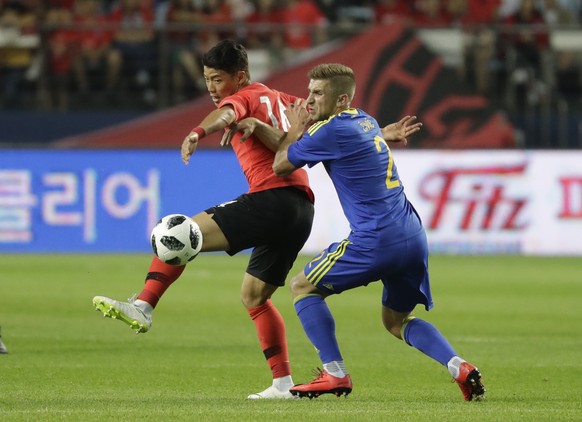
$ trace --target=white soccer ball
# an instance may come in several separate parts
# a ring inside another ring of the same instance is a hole
[[[172,214],[164,217],[154,226],[151,236],[151,242],[153,251],[159,259],[168,264],[173,265],[184,265],[193,260],[201,250],[203,238],[199,227],[192,219],[187,216],[179,214]]]

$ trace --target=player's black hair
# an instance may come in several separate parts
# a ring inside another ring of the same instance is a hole
[[[231,40],[222,40],[203,55],[202,62],[205,67],[222,70],[233,76],[237,71],[243,71],[249,74],[248,63],[248,56],[245,47],[241,44]]]

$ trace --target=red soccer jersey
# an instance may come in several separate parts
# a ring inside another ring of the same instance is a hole
[[[231,144],[249,184],[249,193],[263,191],[268,189],[291,186],[307,192],[312,201],[314,196],[309,186],[307,172],[303,169],[299,169],[285,177],[276,176],[272,169],[275,153],[270,150],[259,140],[252,136],[242,143],[240,141],[241,134],[239,131],[233,138]],[[218,107],[229,105],[235,110],[236,122],[249,117],[253,117],[276,128],[287,131],[290,126],[284,112],[290,104],[296,101],[296,97],[271,89],[260,83],[255,82],[241,89],[234,94],[225,98],[219,103]]]

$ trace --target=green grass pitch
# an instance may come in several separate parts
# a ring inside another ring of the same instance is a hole
[[[431,274],[435,308],[428,313],[418,307],[416,315],[434,323],[446,335],[459,353],[481,369],[488,392],[484,402],[464,402],[456,384],[452,384],[445,368],[386,333],[380,319],[381,284],[377,283],[327,299],[337,323],[337,336],[355,387],[348,399],[327,395],[314,400],[250,401],[245,397],[270,385],[270,373],[258,345],[253,325],[239,300],[239,289],[248,256],[202,255],[188,267],[181,279],[172,286],[157,307],[151,332],[135,335],[124,323],[104,318],[92,308],[91,298],[97,294],[123,299],[140,290],[151,257],[144,255],[0,255],[0,324],[9,355],[0,355],[0,421],[42,420],[85,421],[328,421],[582,421],[582,260],[578,258],[471,257],[431,256]],[[316,353],[304,334],[292,306],[287,286],[272,298],[285,318],[295,383],[311,380],[311,369],[320,365]],[[292,272],[297,272],[310,257],[301,256]]]

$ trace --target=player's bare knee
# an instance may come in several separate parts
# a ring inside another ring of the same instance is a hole
[[[382,320],[383,324],[387,331],[398,339],[402,339],[401,331],[405,320],[405,314],[398,313],[393,311],[386,307],[383,307],[382,314]]]
[[[395,337],[398,339],[402,339],[401,332],[401,326],[392,326],[388,331]]]
[[[246,309],[251,309],[266,303],[266,300],[261,300],[259,297],[242,293],[241,294],[241,302]]]
[[[384,318],[383,317],[383,322],[384,326],[388,332],[394,336],[399,339],[401,338],[401,324],[397,324],[393,321],[391,320],[389,321]]]
[[[241,290],[241,302],[246,309],[251,309],[265,304],[270,297],[274,294],[278,287],[267,283],[247,273],[244,278]]]
[[[251,290],[242,288],[241,293],[241,302],[246,309],[251,309],[265,304],[270,297],[259,290]]]
[[[302,273],[300,273],[291,279],[290,283],[291,287],[292,296],[295,297],[300,296],[298,295],[308,294],[314,291],[316,289],[309,282]]]

